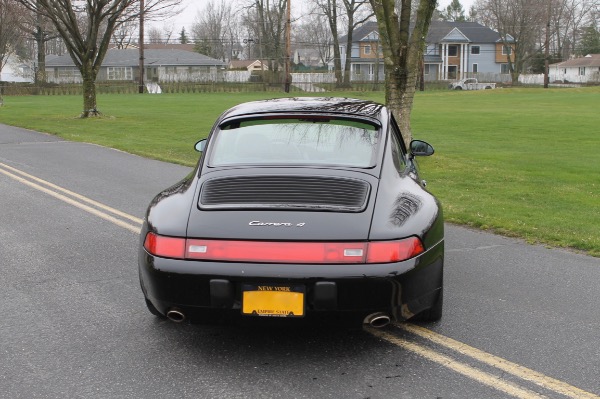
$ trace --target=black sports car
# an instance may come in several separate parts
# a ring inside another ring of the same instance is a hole
[[[139,268],[141,286],[149,310],[155,315],[177,321],[202,317],[207,312],[234,312],[246,316],[301,317],[319,312],[353,312],[373,326],[385,326],[391,319],[436,321],[442,316],[444,243],[442,209],[436,198],[424,189],[414,157],[433,154],[433,147],[417,139],[406,149],[396,122],[386,106],[368,101],[342,98],[292,98],[245,103],[228,110],[219,117],[207,139],[195,144],[202,153],[196,168],[187,178],[157,195],[149,206],[141,233]]]

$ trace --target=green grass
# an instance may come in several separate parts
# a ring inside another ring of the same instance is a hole
[[[412,117],[413,136],[431,142],[436,149],[436,155],[420,160],[421,169],[429,184],[428,188],[442,200],[447,221],[491,230],[533,242],[580,250],[594,256],[600,255],[600,88],[576,89],[504,89],[470,92],[426,92],[417,94]],[[96,143],[144,156],[191,166],[198,159],[192,144],[207,136],[216,117],[227,108],[241,102],[271,97],[274,93],[199,93],[195,94],[143,95],[101,95],[98,99],[99,109],[105,114],[102,118],[83,120],[77,118],[83,100],[78,96],[5,97],[0,113],[0,122],[55,134],[66,139]],[[345,92],[336,94],[384,101],[382,92]]]

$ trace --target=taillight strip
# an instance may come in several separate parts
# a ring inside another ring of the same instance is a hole
[[[417,256],[425,251],[421,241],[416,237],[411,237],[401,240],[365,242],[294,242],[190,239],[161,236],[151,232],[145,237],[144,248],[152,255],[169,258],[215,261],[270,263],[331,264],[391,263],[403,261]]]

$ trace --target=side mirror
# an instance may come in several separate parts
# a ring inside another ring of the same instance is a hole
[[[206,139],[199,141],[195,144],[195,147],[194,147],[197,152],[203,152],[206,145]]]
[[[412,156],[430,156],[434,154],[434,148],[428,143],[424,141],[420,140],[413,140],[410,144],[410,148]]]

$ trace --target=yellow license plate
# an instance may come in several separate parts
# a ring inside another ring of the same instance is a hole
[[[243,285],[242,309],[242,313],[246,315],[278,317],[300,317],[304,316],[304,286],[298,286],[260,285]]]

